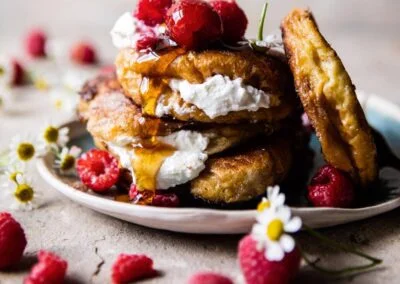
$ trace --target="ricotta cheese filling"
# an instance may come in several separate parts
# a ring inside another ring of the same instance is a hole
[[[156,178],[157,190],[164,190],[187,182],[196,178],[205,167],[205,161],[207,160],[208,156],[205,151],[209,143],[209,139],[200,133],[193,131],[181,130],[164,137],[156,137],[157,140],[166,144],[173,146],[176,150],[173,154],[164,160],[157,174]],[[137,158],[134,151],[127,146],[132,144],[139,143],[138,139],[126,137],[120,137],[113,142],[108,143],[108,147],[113,153],[119,157],[121,165],[131,171],[134,184],[136,181],[136,177],[131,162]]]
[[[233,80],[226,76],[218,74],[208,78],[202,84],[192,84],[185,80],[177,79],[171,79],[169,85],[172,90],[179,93],[181,98],[186,102],[192,104],[201,110],[212,119],[216,117],[225,115],[233,111],[256,111],[262,108],[270,108],[270,102],[271,94],[266,93],[262,90],[244,84],[242,79],[238,78]],[[190,109],[184,109],[175,102],[170,102],[165,106],[163,102],[164,98],[160,96],[156,110],[156,115],[159,117],[170,114],[171,109],[180,114],[190,112]]]

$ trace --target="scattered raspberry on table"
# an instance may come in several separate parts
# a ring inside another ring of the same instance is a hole
[[[0,215],[0,270],[8,268],[16,264],[20,261],[26,246],[27,242],[24,231],[20,224],[7,212],[2,212]]]

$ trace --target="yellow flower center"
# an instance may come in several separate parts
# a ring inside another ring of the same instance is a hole
[[[37,89],[41,91],[44,91],[48,89],[49,87],[48,83],[44,80],[45,79],[40,78],[36,80],[35,80],[34,84]]]
[[[23,161],[28,161],[33,157],[35,153],[35,149],[33,145],[32,144],[27,142],[22,142],[24,143],[20,143],[17,148],[17,154],[19,159]]]
[[[284,231],[284,225],[282,221],[278,219],[275,219],[271,221],[268,226],[267,229],[266,233],[270,240],[276,241],[279,240],[282,235]]]
[[[58,110],[62,109],[63,105],[63,103],[61,99],[56,99],[58,100],[55,100],[54,104],[56,109]]]
[[[0,76],[1,76],[5,73],[5,69],[1,66],[0,67]]]
[[[66,155],[62,160],[60,165],[60,169],[64,171],[72,169],[75,165],[75,157],[71,155]]]
[[[22,172],[16,171],[11,173],[10,172],[9,179],[15,183],[19,183],[17,181],[17,176],[18,174],[22,174]]]
[[[56,143],[58,139],[59,135],[59,133],[58,128],[51,126],[50,126],[46,128],[43,135],[44,138],[47,143]]]
[[[26,203],[32,201],[34,196],[34,191],[32,187],[27,184],[22,184],[18,185],[14,193],[15,198],[20,202],[22,203]]]
[[[271,207],[269,206],[271,205],[269,200],[265,200],[265,201],[260,202],[257,207],[257,211],[260,212],[261,212]]]

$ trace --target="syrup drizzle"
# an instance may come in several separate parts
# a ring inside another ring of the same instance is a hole
[[[150,138],[142,140],[140,145],[136,145],[131,148],[135,154],[135,158],[131,162],[136,179],[136,185],[142,196],[137,204],[151,204],[157,188],[157,175],[164,161],[173,154],[176,150],[173,146],[163,143],[156,138],[160,125],[160,119],[153,119],[154,123],[146,123],[146,128],[141,131],[145,136]],[[169,66],[177,57],[186,51],[179,48],[158,54],[153,52],[142,55],[138,58],[132,66],[131,70],[136,73],[141,74],[145,74],[140,83],[140,94],[144,103],[142,107],[144,114],[154,115],[159,97],[169,88],[168,83],[168,78],[161,78],[167,70]],[[154,75],[154,77],[145,77]]]
[[[134,147],[135,157],[132,162],[132,167],[135,173],[136,179],[136,185],[139,191],[146,190],[154,191],[157,187],[156,178],[159,170],[163,162],[177,150],[170,145],[160,142],[153,138],[150,142],[146,142],[142,147]]]
[[[160,96],[167,91],[169,87],[167,79],[143,77],[140,86],[140,93],[143,103],[142,108],[144,113],[150,115],[155,115],[155,112],[158,100]]]
[[[147,53],[139,55],[135,62],[131,66],[132,71],[138,74],[151,75],[163,76],[172,62],[179,56],[185,53],[185,50],[180,48],[177,48],[164,51],[158,53],[154,52]]]

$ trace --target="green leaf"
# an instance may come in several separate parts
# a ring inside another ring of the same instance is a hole
[[[265,21],[266,17],[266,15],[268,7],[268,0],[263,6],[263,8],[260,21],[259,24],[258,30],[258,34],[257,38],[260,42],[261,41],[263,40],[264,26]]]

